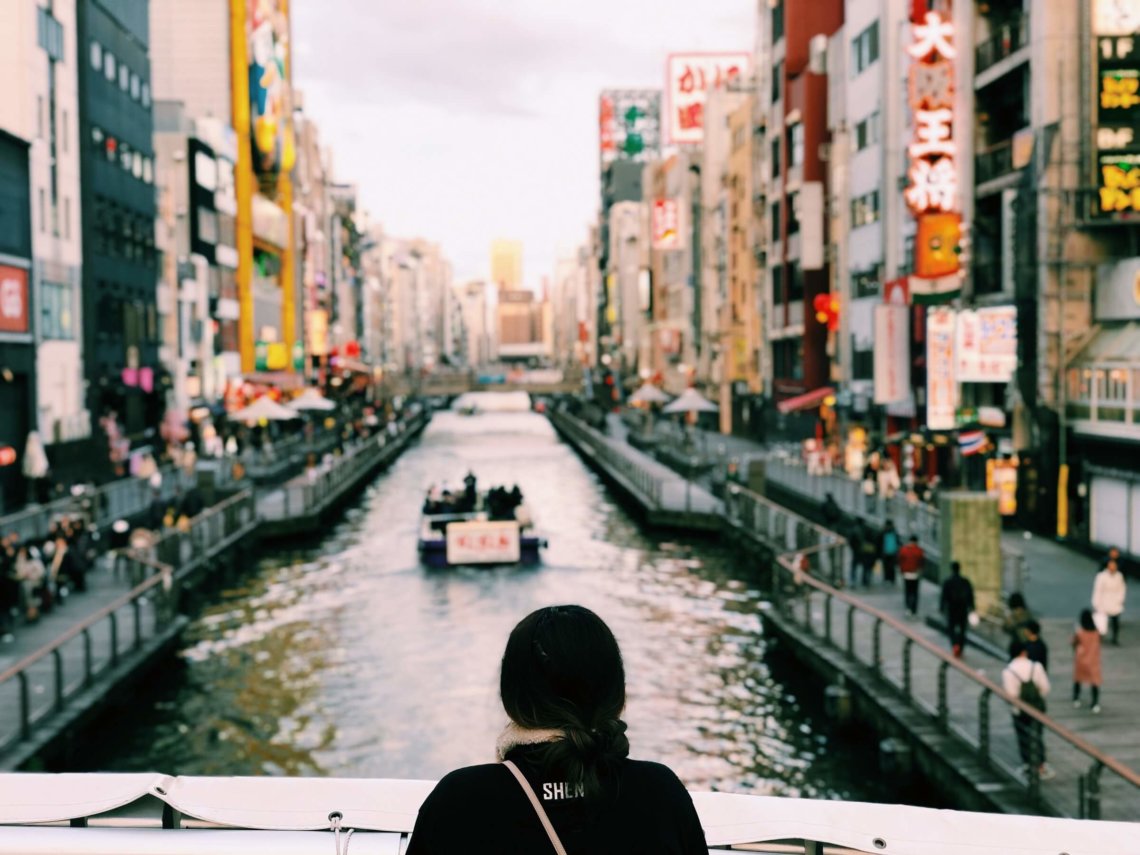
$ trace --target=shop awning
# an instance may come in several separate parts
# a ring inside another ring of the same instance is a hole
[[[1140,323],[1136,322],[1114,323],[1104,323],[1069,364],[1076,365],[1099,363],[1121,363],[1140,368]]]
[[[783,400],[777,404],[778,411],[783,414],[813,409],[822,404],[826,398],[835,394],[834,387],[822,387],[815,390]]]

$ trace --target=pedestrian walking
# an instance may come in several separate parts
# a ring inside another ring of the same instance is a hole
[[[898,562],[898,555],[903,543],[892,520],[887,520],[880,538],[879,548],[883,571],[883,579],[886,584],[893,586],[896,580],[896,570]]]
[[[1010,594],[1007,603],[1007,613],[1003,622],[1003,629],[1009,635],[1011,644],[1016,641],[1026,642],[1027,638],[1025,630],[1029,621],[1033,620],[1033,615],[1028,606],[1023,594],[1015,591]]]
[[[860,533],[859,564],[861,571],[862,585],[869,588],[872,583],[875,565],[879,557],[878,539],[870,529],[866,522],[861,520],[859,523]]]
[[[904,603],[909,616],[914,617],[918,612],[919,589],[921,573],[925,563],[925,554],[918,542],[917,536],[912,535],[908,543],[900,549],[898,563],[904,586]]]
[[[1127,588],[1124,576],[1120,571],[1116,560],[1110,558],[1095,578],[1091,604],[1094,612],[1099,612],[1106,615],[1113,645],[1119,645],[1120,618],[1124,610]]]
[[[1006,694],[1043,713],[1047,710],[1046,699],[1050,691],[1050,684],[1045,668],[1030,659],[1024,642],[1014,641],[1011,651],[1011,660],[1002,673],[1002,685]],[[1036,767],[1039,778],[1046,780],[1055,777],[1055,773],[1046,761],[1042,724],[1027,713],[1015,706],[1012,710],[1013,722],[1023,769],[1027,774]]]
[[[954,560],[951,564],[951,575],[944,583],[941,590],[940,609],[944,614],[947,621],[948,634],[954,657],[961,658],[966,642],[967,626],[970,614],[974,611],[975,605],[974,590],[970,581],[962,575],[960,562]]]
[[[1081,705],[1081,691],[1084,684],[1089,684],[1091,692],[1091,710],[1095,715],[1101,712],[1099,701],[1102,676],[1101,661],[1101,636],[1096,627],[1091,609],[1083,609],[1071,640],[1074,653],[1073,678],[1073,707],[1079,709]]]
[[[857,587],[862,545],[863,531],[862,525],[858,519],[853,519],[848,529],[846,539],[851,555],[849,588]]]

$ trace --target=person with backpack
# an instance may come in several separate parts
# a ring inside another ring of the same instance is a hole
[[[891,586],[895,584],[898,555],[903,543],[892,520],[888,519],[880,538],[879,549],[882,563],[884,583]]]
[[[1011,660],[1002,673],[1002,686],[1007,695],[1042,713],[1046,711],[1046,697],[1051,689],[1046,670],[1038,663],[1031,660],[1024,642],[1014,641],[1011,647]],[[1042,724],[1021,709],[1013,707],[1012,712],[1014,728],[1017,738],[1019,754],[1026,772],[1036,768],[1039,779],[1046,780],[1055,777],[1055,773],[1046,761]]]
[[[860,533],[859,539],[858,562],[861,569],[862,586],[871,587],[874,573],[874,567],[879,557],[879,551],[878,540],[862,519],[859,523]]]
[[[974,611],[975,605],[974,591],[971,582],[961,574],[961,563],[955,560],[951,565],[951,576],[944,582],[941,593],[940,608],[946,618],[949,638],[955,658],[961,658],[966,642],[967,625],[970,613]]]

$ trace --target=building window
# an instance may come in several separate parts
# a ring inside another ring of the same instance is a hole
[[[37,22],[38,40],[40,47],[45,50],[51,59],[57,63],[64,58],[63,35],[63,27],[54,17],[50,9],[45,7],[39,7],[39,14]]]
[[[851,293],[854,298],[874,297],[879,296],[883,269],[881,264],[869,269],[851,272]]]
[[[853,66],[853,76],[857,76],[879,59],[879,34],[878,21],[876,20],[853,39],[851,51]]]
[[[142,168],[142,180],[149,185],[153,183],[154,178],[153,161],[149,158],[144,158]]]
[[[876,222],[880,219],[880,205],[878,189],[871,192],[855,198],[851,203],[851,227],[854,228]]]
[[[773,242],[781,241],[782,231],[780,204],[778,200],[771,205],[771,238]]]
[[[62,151],[66,154],[69,150],[69,116],[67,110],[61,110],[61,117]]]
[[[773,104],[780,101],[783,89],[783,77],[784,67],[783,60],[775,64],[772,69],[771,92],[771,100]]]
[[[73,304],[73,292],[70,285],[44,281],[41,285],[41,333],[44,339],[69,340],[75,338],[75,328]]]
[[[151,105],[151,94],[149,84],[143,82],[141,85],[141,103],[144,108],[149,108]]]
[[[201,241],[207,244],[214,245],[218,244],[219,232],[217,212],[205,208],[199,207],[197,210],[197,226],[198,236]]]
[[[96,71],[101,70],[103,62],[103,51],[100,43],[93,40],[90,45],[90,60],[91,68]]]
[[[774,180],[779,178],[781,173],[781,151],[780,136],[772,138],[771,145],[772,179]]]
[[[137,179],[141,180],[143,171],[143,159],[141,153],[135,150],[132,157],[131,171],[133,176]]]
[[[46,212],[47,208],[45,191],[43,188],[39,188],[38,192],[39,208],[39,225],[41,233],[46,232]]]
[[[130,79],[130,94],[132,99],[136,101],[140,100],[141,90],[141,86],[140,79],[137,74],[131,72]]]
[[[771,287],[772,305],[777,306],[782,305],[785,301],[784,278],[784,272],[783,267],[777,265],[771,269]]]
[[[874,374],[874,350],[859,350],[854,347],[854,336],[853,338],[852,363],[852,378],[858,380],[869,380],[873,378]]]
[[[105,79],[109,82],[113,83],[115,79],[117,71],[117,65],[115,57],[109,50],[105,50],[103,55],[104,63],[103,67]]]
[[[36,113],[36,136],[41,140],[44,136],[44,121],[45,105],[43,96],[37,96]]]
[[[787,216],[787,234],[790,236],[799,232],[800,226],[796,213],[798,198],[798,193],[788,195]]]
[[[784,37],[785,27],[785,19],[784,0],[776,0],[771,9],[771,19],[772,43],[774,44]]]
[[[915,260],[915,234],[905,236],[904,240],[903,257],[901,269],[898,271],[898,275],[906,275],[914,272]]]
[[[799,264],[790,264],[787,269],[787,275],[788,279],[787,286],[787,294],[788,302],[795,302],[804,299],[804,281],[803,272]]]
[[[65,196],[63,200],[63,236],[65,240],[70,240],[71,234],[70,226],[71,222],[71,213],[70,198]]]
[[[130,72],[125,63],[119,63],[119,84],[120,88],[124,93],[129,91]]]
[[[773,363],[774,373],[777,378],[787,380],[803,380],[803,338],[796,338],[773,342]]]
[[[879,127],[880,113],[876,111],[856,124],[852,139],[855,152],[861,151],[879,142]]]
[[[804,159],[804,127],[802,123],[797,123],[789,127],[788,132],[788,145],[789,167],[802,166]]]

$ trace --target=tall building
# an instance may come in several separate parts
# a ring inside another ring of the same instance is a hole
[[[492,333],[490,323],[489,297],[487,284],[482,281],[473,281],[456,287],[455,292],[463,320],[466,349],[466,364],[473,369],[488,365],[492,360]]]
[[[522,242],[515,240],[497,239],[492,242],[490,250],[491,281],[496,288],[505,288],[509,290],[517,290],[523,288],[522,256],[523,252]]]
[[[91,424],[86,407],[82,354],[80,283],[82,266],[78,114],[78,49],[74,1],[43,7],[33,3],[8,3],[0,13],[0,71],[11,88],[0,101],[0,133],[6,132],[1,195],[7,217],[0,233],[0,362],[11,374],[0,379],[0,446],[12,446],[22,456],[27,430],[38,429],[56,474],[62,481],[96,474],[82,462],[90,457]],[[0,469],[0,480],[19,481],[19,464]]]
[[[82,287],[83,348],[88,408],[94,418],[114,414],[130,442],[143,442],[147,428],[156,428],[163,416],[168,378],[160,363],[156,298],[159,264],[155,242],[156,203],[148,3],[77,0],[77,39],[79,57],[79,135],[83,142],[80,158],[83,260]]]

